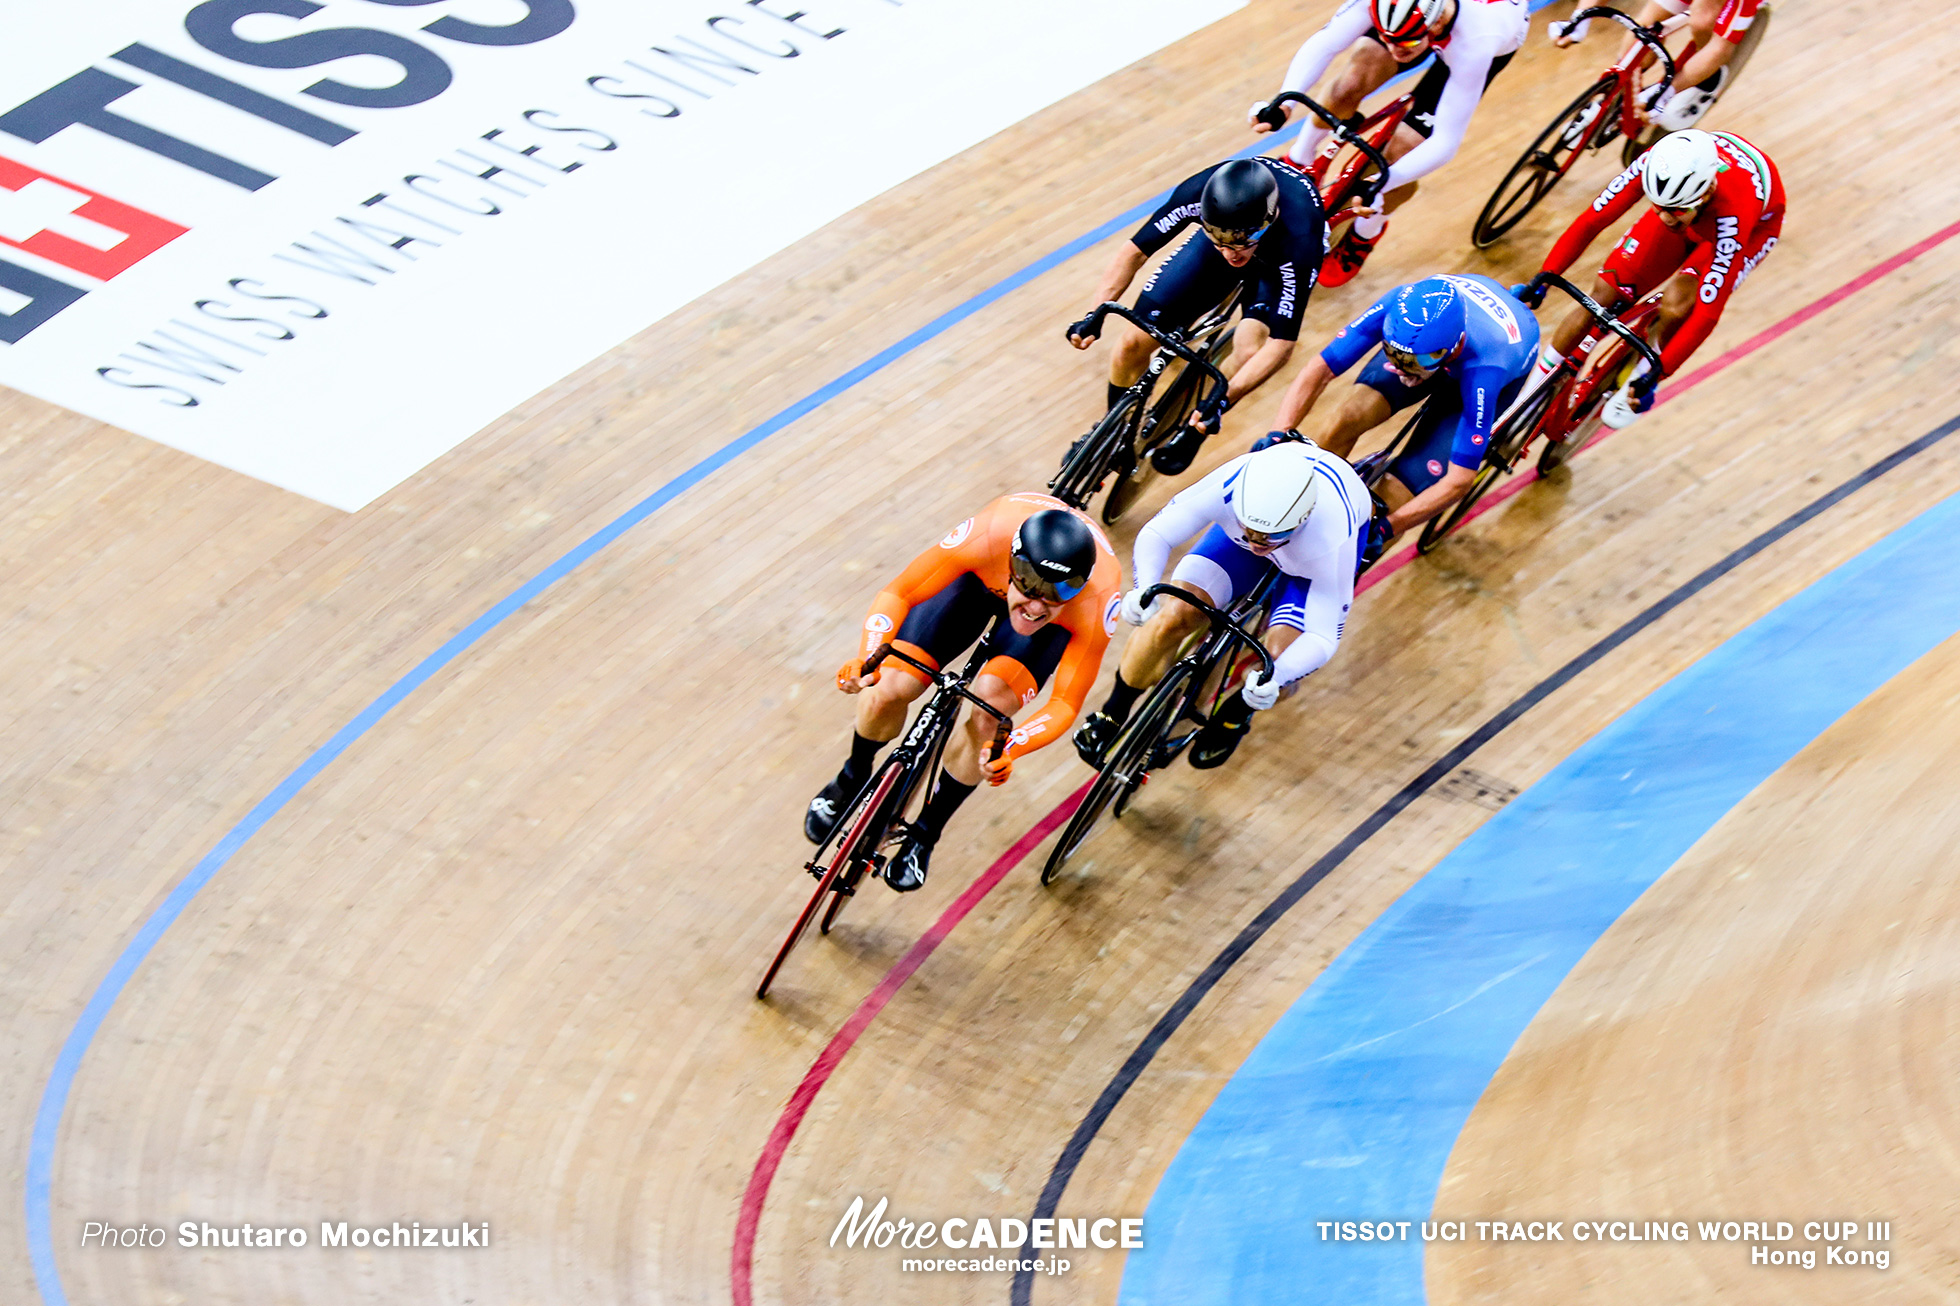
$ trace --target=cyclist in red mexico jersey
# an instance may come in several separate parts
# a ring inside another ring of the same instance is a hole
[[[1342,49],[1353,52],[1322,98],[1326,107],[1345,117],[1355,113],[1364,98],[1402,70],[1434,52],[1437,59],[1415,86],[1413,107],[1384,152],[1393,165],[1374,211],[1356,220],[1348,236],[1335,247],[1322,271],[1321,284],[1332,287],[1350,281],[1379,242],[1390,213],[1415,194],[1417,180],[1452,160],[1489,82],[1506,66],[1529,34],[1529,11],[1524,0],[1346,0],[1326,26],[1301,45],[1280,89],[1304,93],[1320,80]],[[1310,167],[1330,133],[1326,125],[1310,115],[1286,157],[1302,170]],[[1255,116],[1267,105],[1254,105],[1252,123],[1256,131],[1272,131]],[[1289,114],[1306,110],[1288,103]]]
[[[1677,70],[1673,89],[1649,103],[1643,97],[1642,108],[1649,120],[1667,132],[1680,131],[1695,125],[1719,95],[1727,78],[1727,68],[1756,18],[1760,0],[1648,0],[1637,16],[1638,22],[1649,27],[1670,17],[1687,13],[1690,42],[1676,57]],[[1555,45],[1567,47],[1583,39],[1591,19],[1577,24],[1553,23],[1551,30]]]
[[[858,653],[836,673],[839,690],[860,696],[851,751],[845,765],[808,805],[805,836],[820,844],[873,770],[878,751],[904,731],[909,705],[928,689],[928,682],[902,663],[889,662],[868,677],[861,673],[866,659],[886,642],[937,668],[962,652],[999,619],[989,642],[990,657],[971,686],[977,696],[1008,715],[1030,703],[1052,674],[1056,685],[1043,709],[1013,730],[1001,759],[982,761],[993,732],[993,720],[972,711],[946,748],[943,773],[901,848],[883,872],[890,887],[905,893],[924,884],[931,851],[946,821],[984,779],[996,786],[1008,780],[1015,759],[1064,737],[1094,685],[1117,615],[1121,567],[1103,534],[1079,513],[1046,495],[1025,492],[996,499],[913,560],[876,598],[863,622]]]
[[[1654,389],[1663,376],[1675,373],[1714,329],[1732,293],[1778,242],[1786,201],[1778,172],[1767,155],[1736,134],[1689,130],[1669,134],[1615,178],[1560,238],[1542,264],[1545,272],[1563,273],[1598,235],[1645,197],[1652,205],[1613,247],[1600,270],[1594,295],[1604,304],[1636,302],[1666,282],[1658,310],[1655,343],[1661,346],[1662,373],[1649,376],[1645,362],[1608,402],[1601,420],[1622,427],[1651,406]],[[1528,396],[1578,342],[1591,320],[1576,307],[1554,329],[1523,393]]]

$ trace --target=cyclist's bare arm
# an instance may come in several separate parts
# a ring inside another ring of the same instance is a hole
[[[1296,430],[1335,376],[1320,353],[1316,352],[1305,364],[1283,397],[1276,418],[1276,429]]]
[[[1476,475],[1476,470],[1451,463],[1442,478],[1392,511],[1388,518],[1389,529],[1397,535],[1437,515],[1461,497]]]
[[[1149,256],[1131,241],[1124,241],[1118,247],[1105,271],[1104,278],[1093,300],[1094,305],[1117,300],[1124,294]],[[1077,349],[1087,349],[1091,343],[1090,339],[1071,336],[1070,341]]]

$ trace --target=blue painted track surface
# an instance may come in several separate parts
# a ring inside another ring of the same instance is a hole
[[[1214,1306],[1304,1302],[1409,1306],[1425,1302],[1424,1251],[1414,1224],[1430,1216],[1446,1161],[1473,1107],[1527,1025],[1598,937],[1733,806],[1834,722],[1960,628],[1960,581],[1951,562],[1960,498],[1930,510],[1751,625],[1608,727],[1467,839],[1346,949],[1255,1049],[1184,1144],[1146,1211],[1146,1247],[1129,1258],[1120,1299],[1126,1306]],[[1322,1242],[1316,1220],[1411,1220],[1410,1242]]]

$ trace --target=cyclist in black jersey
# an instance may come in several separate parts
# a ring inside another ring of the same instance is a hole
[[[1317,189],[1299,172],[1271,158],[1234,159],[1206,168],[1183,181],[1113,257],[1095,298],[1097,304],[1122,297],[1148,258],[1193,224],[1201,228],[1155,271],[1137,298],[1136,310],[1166,329],[1184,329],[1243,285],[1242,319],[1235,333],[1229,371],[1228,407],[1253,391],[1287,363],[1297,339],[1303,312],[1326,252],[1325,215]],[[1155,345],[1147,335],[1119,319],[1110,319],[1113,348],[1109,377],[1109,403],[1142,376]],[[1151,462],[1161,474],[1176,475],[1188,468],[1208,432],[1194,413],[1192,424],[1154,449]],[[1086,318],[1069,329],[1070,343],[1086,350],[1096,337],[1086,333]]]

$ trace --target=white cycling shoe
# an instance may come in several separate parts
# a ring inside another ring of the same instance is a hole
[[[1633,409],[1628,392],[1628,387],[1622,387],[1610,396],[1601,409],[1600,419],[1603,425],[1615,430],[1625,429],[1637,420],[1640,414]]]

